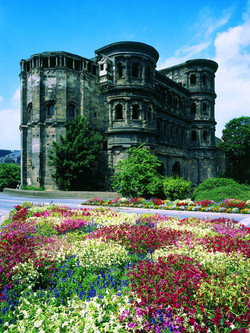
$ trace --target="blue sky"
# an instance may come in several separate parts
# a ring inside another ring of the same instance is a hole
[[[51,0],[35,1],[26,0],[18,1],[0,0],[0,149],[20,149],[20,136],[18,127],[20,122],[19,95],[19,60],[28,58],[33,54],[45,51],[66,51],[90,58],[94,57],[94,50],[113,42],[129,40],[143,42],[155,47],[159,53],[158,69],[174,65],[190,59],[201,58],[207,58],[217,61],[219,66],[216,76],[216,91],[218,96],[216,102],[215,115],[217,123],[216,130],[216,135],[221,138],[221,132],[227,122],[233,118],[243,116],[250,116],[250,0],[240,0],[236,1],[224,0],[211,1],[181,0],[121,0],[117,1],[85,0]]]

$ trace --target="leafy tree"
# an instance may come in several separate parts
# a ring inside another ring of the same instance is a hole
[[[115,169],[115,173],[112,179],[112,184],[115,190],[124,195],[131,197],[142,196],[146,198],[150,197],[155,196],[161,197],[163,189],[162,186],[162,182],[164,178],[160,173],[162,163],[155,155],[151,154],[149,150],[145,148],[142,145],[138,147],[133,147],[127,150],[128,157],[123,160],[119,161]]]
[[[20,180],[21,176],[20,171],[20,166],[12,163],[8,163],[10,164],[0,164],[0,191],[4,191],[3,190],[5,187],[10,188],[16,188],[17,185]]]
[[[250,184],[250,170],[249,166],[250,146],[250,117],[241,117],[239,118],[235,118],[228,122],[225,126],[225,128],[222,133],[222,142],[218,144],[218,148],[219,148],[226,152],[227,166],[226,176],[231,177],[236,180],[242,183],[246,182]]]
[[[99,148],[102,141],[102,136],[98,134],[93,130],[90,129],[87,119],[83,117],[67,122],[65,137],[61,136],[59,142],[52,142],[52,149],[49,155],[50,161],[50,165],[54,166],[55,170],[54,174],[52,176],[55,180],[60,190],[86,190],[98,188],[99,183],[101,180],[99,165],[102,155],[102,150]]]

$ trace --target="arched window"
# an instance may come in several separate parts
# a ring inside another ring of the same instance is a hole
[[[203,131],[202,137],[203,141],[207,141],[208,139],[208,133],[205,129],[205,131]]]
[[[207,76],[205,73],[202,78],[203,85],[205,85],[206,87],[207,83]]]
[[[196,103],[193,102],[191,105],[191,113],[194,114],[196,113]]]
[[[190,83],[191,85],[195,85],[196,83],[196,74],[191,74],[190,77]]]
[[[151,68],[152,67],[148,66],[146,68],[146,80],[149,81],[151,80],[152,74]]]
[[[175,162],[173,166],[172,167],[172,176],[175,178],[179,178],[181,175],[181,167],[179,162]]]
[[[119,78],[123,77],[123,67],[122,63],[119,62],[117,65],[118,77],[121,77]]]
[[[147,118],[150,123],[152,120],[152,111],[151,107],[148,107],[147,112]]]
[[[29,122],[32,121],[32,102],[28,104],[27,110],[28,116],[28,120]]]
[[[139,77],[139,64],[138,62],[134,62],[132,65],[132,77],[136,78]]]
[[[197,139],[197,134],[195,130],[192,130],[191,134],[191,138],[192,142],[195,142]]]
[[[207,103],[203,103],[202,112],[205,114],[207,114]]]
[[[137,120],[135,119],[139,119],[139,106],[138,104],[134,104],[132,108],[132,119]]]
[[[71,119],[76,117],[76,108],[74,104],[70,104],[68,105],[67,114],[68,118],[72,118]]]
[[[49,118],[53,116],[54,115],[55,107],[54,109],[54,104],[53,102],[49,102],[46,106],[46,114],[48,118],[49,116]]]
[[[123,108],[121,104],[117,104],[115,108],[115,119],[118,120],[122,120],[123,118]]]

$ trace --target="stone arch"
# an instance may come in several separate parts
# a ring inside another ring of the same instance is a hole
[[[172,175],[172,177],[177,178],[181,177],[181,167],[180,162],[175,162],[172,167],[171,173]]]

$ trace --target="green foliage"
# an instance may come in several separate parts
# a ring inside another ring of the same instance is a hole
[[[209,189],[197,192],[195,196],[195,200],[197,201],[206,200],[212,200],[216,202],[218,202],[227,198],[237,199],[246,201],[250,199],[250,186],[236,183],[236,185],[221,186],[211,189]]]
[[[250,170],[249,166],[250,146],[250,117],[242,117],[238,118],[234,118],[225,125],[225,128],[222,133],[222,142],[218,144],[218,148],[222,149],[226,153],[227,163],[227,168],[226,175],[233,178],[241,183],[246,183],[250,184]]]
[[[133,147],[127,150],[128,157],[122,161],[119,161],[115,169],[116,170],[114,175],[112,178],[112,185],[114,189],[120,193],[125,196],[132,197],[142,196],[146,198],[154,196],[162,197],[162,182],[164,178],[160,173],[160,169],[163,163],[154,155],[142,145],[138,147]]]
[[[38,191],[42,191],[45,189],[42,187],[37,187],[32,185],[28,185],[23,187],[22,186],[22,190]]]
[[[10,164],[0,164],[0,191],[3,191],[4,188],[16,188],[17,185],[20,180],[21,176],[20,171],[20,166],[12,163],[8,163]]]
[[[55,172],[53,176],[58,186],[62,190],[86,190],[98,188],[99,183],[101,180],[101,174],[98,167],[102,156],[102,150],[99,148],[102,141],[102,136],[98,134],[93,130],[90,129],[86,118],[82,117],[68,122],[66,129],[65,137],[61,136],[59,143],[53,142],[53,148],[49,155],[51,165],[55,167]]]
[[[193,193],[192,199],[197,200],[199,200],[196,198],[201,196],[204,191],[209,191],[217,188],[223,186],[236,186],[238,183],[234,180],[230,178],[210,178],[203,181],[203,182],[196,187]]]
[[[172,200],[181,199],[185,199],[189,194],[191,190],[191,181],[185,180],[181,178],[176,178],[170,177],[165,179],[163,185],[164,189],[164,193],[167,199]]]

